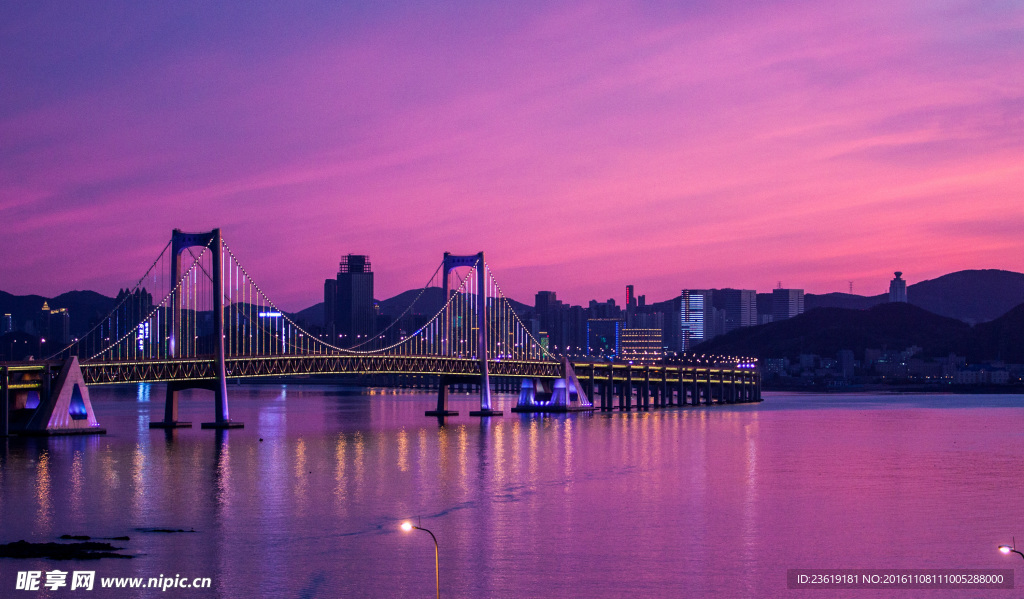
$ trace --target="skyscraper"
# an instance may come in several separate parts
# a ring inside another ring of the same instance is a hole
[[[753,326],[757,324],[757,295],[755,290],[722,289],[713,291],[713,297],[716,308],[724,310],[724,318],[723,333],[727,333],[738,328]]]
[[[368,256],[350,254],[343,257],[339,265],[339,271],[335,280],[326,280],[324,288],[325,304],[325,327],[333,343],[339,344],[344,347],[353,347],[375,333],[375,317],[373,299],[373,274]]]
[[[773,322],[778,322],[798,315],[804,312],[804,289],[774,289],[772,296],[772,306]]]
[[[634,285],[626,285],[626,326],[631,327],[635,325],[634,320],[637,309],[637,299],[634,292]]]
[[[906,281],[901,278],[902,272],[897,270],[895,273],[895,278],[890,282],[889,293],[889,302],[895,302],[908,303],[907,295]]]
[[[680,319],[681,323],[681,351],[689,351],[696,345],[708,339],[708,328],[711,323],[709,318],[710,312],[713,308],[712,303],[711,290],[692,290],[682,289],[681,294]]]

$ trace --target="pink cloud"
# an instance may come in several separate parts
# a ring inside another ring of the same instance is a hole
[[[486,252],[507,293],[528,302],[537,289],[553,289],[575,304],[619,294],[622,285],[635,282],[649,298],[665,299],[684,287],[731,286],[768,290],[778,281],[814,292],[845,290],[849,278],[880,288],[895,269],[935,276],[961,268],[1024,268],[1020,242],[959,223],[1021,218],[1024,49],[1010,34],[1024,11],[959,6],[860,4],[832,12],[804,2],[678,14],[608,1],[507,15],[476,8],[458,14],[398,10],[333,36],[329,17],[319,25],[285,19],[265,44],[207,25],[215,35],[201,44],[168,46],[102,78],[104,83],[51,98],[0,118],[0,216],[9,232],[1,240],[0,290],[51,294],[87,284],[109,294],[163,246],[172,228],[201,229],[222,226],[232,247],[270,294],[288,309],[312,304],[343,253],[370,253],[381,298],[423,283],[445,251]],[[63,263],[59,281],[38,274]],[[129,252],[101,252],[114,241]]]

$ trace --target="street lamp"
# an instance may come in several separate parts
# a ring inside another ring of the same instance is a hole
[[[399,526],[404,532],[409,532],[415,529],[427,532],[433,540],[435,547],[435,571],[436,593],[437,599],[440,597],[439,588],[439,564],[438,553],[439,555],[438,543],[435,535],[428,529],[417,526],[414,526],[410,521],[405,521]]]
[[[1024,553],[1015,549],[1015,543],[1013,546],[1003,545],[998,545],[998,550],[1002,553],[1007,555],[1011,553],[1016,553],[1024,559]]]

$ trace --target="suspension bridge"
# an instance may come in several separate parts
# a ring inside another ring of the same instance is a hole
[[[88,399],[88,385],[155,382],[167,383],[164,420],[149,423],[154,429],[192,426],[178,419],[178,392],[190,388],[209,389],[214,395],[214,419],[203,428],[235,428],[243,424],[230,419],[227,379],[329,374],[436,375],[438,383],[437,405],[425,414],[441,417],[458,414],[448,407],[448,385],[472,380],[480,391],[480,409],[469,413],[475,416],[498,416],[491,399],[491,376],[522,379],[520,398],[513,411],[568,411],[598,409],[591,399],[599,393],[601,410],[623,409],[657,407],[760,401],[760,381],[755,360],[704,356],[673,365],[575,362],[552,355],[530,332],[503,293],[482,253],[464,256],[447,254],[420,293],[431,287],[442,287],[444,303],[440,310],[414,328],[402,328],[415,301],[383,331],[345,348],[306,328],[276,306],[232,252],[218,228],[205,233],[185,233],[176,229],[158,257],[105,318],[99,320],[88,332],[45,360],[0,365],[0,389],[6,410],[1,410],[0,435],[13,430],[27,432],[94,432],[100,430]]]

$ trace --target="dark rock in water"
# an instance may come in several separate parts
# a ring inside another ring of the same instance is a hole
[[[109,538],[110,540],[125,541],[131,540],[129,536],[119,536],[117,537],[113,537]]]
[[[85,535],[74,535],[64,534],[59,537],[60,539],[65,540],[89,541],[92,537]]]
[[[124,548],[115,547],[108,543],[92,542],[66,543],[32,543],[21,540],[16,542],[0,545],[0,557],[24,559],[85,560],[108,558],[130,559],[134,556],[114,553]]]

